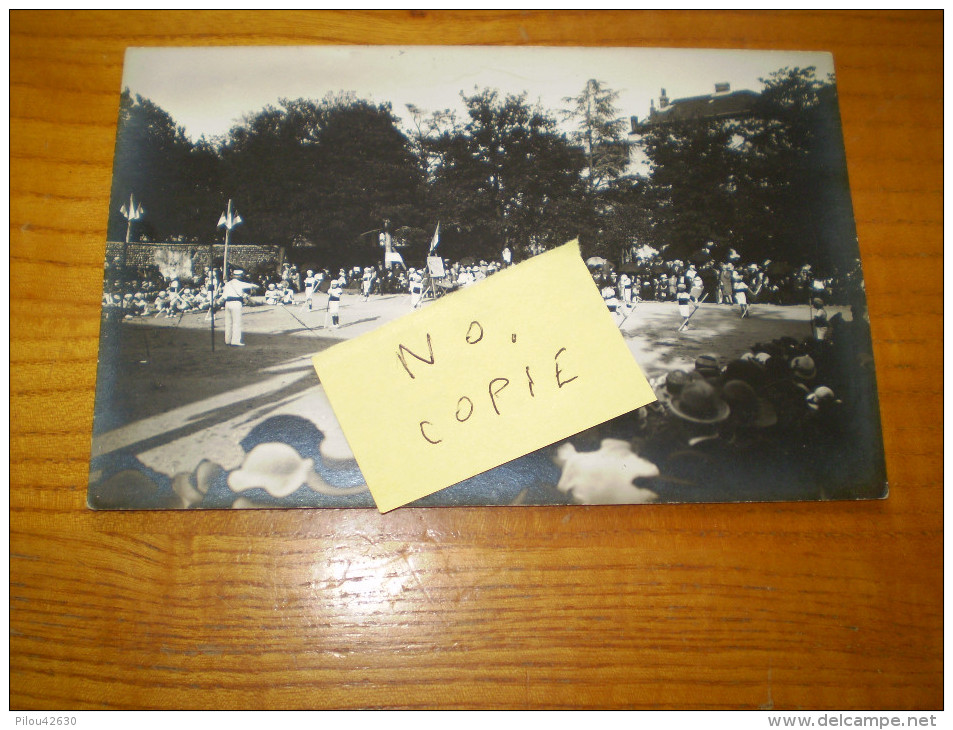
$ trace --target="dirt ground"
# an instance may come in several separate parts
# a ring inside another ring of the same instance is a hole
[[[254,426],[269,417],[283,414],[304,416],[327,435],[320,450],[329,460],[353,458],[310,362],[311,355],[343,339],[353,338],[411,312],[409,295],[373,296],[365,303],[358,294],[345,294],[341,304],[342,328],[333,331],[325,327],[325,296],[319,297],[312,312],[305,306],[251,306],[244,309],[245,348],[225,347],[221,312],[216,316],[213,352],[210,320],[202,313],[191,313],[179,318],[147,317],[124,321],[119,327],[104,327],[101,349],[101,366],[92,456],[102,456],[120,449],[133,454],[150,469],[169,475],[194,469],[202,459],[212,460],[227,470],[239,467],[244,454],[239,442]],[[691,368],[698,354],[715,353],[723,364],[747,351],[754,344],[787,335],[800,339],[811,334],[808,306],[752,305],[749,316],[741,320],[738,308],[704,303],[685,332],[676,332],[681,320],[675,303],[640,303],[619,327],[622,335],[648,378],[674,368]]]

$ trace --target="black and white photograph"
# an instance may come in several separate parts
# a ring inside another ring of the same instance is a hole
[[[291,46],[227,48],[129,48],[125,58],[106,237],[98,373],[87,503],[92,509],[372,508],[375,504],[311,362],[312,355],[412,313],[574,239],[612,320],[654,390],[658,401],[420,499],[410,506],[543,505],[882,499],[888,493],[870,329],[838,107],[834,59],[828,53],[627,48]],[[555,282],[536,281],[513,307],[530,307]]]

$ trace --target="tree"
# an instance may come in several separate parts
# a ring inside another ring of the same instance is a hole
[[[319,202],[315,197],[316,187],[320,182],[320,174],[316,167],[318,135],[322,115],[318,105],[311,101],[281,99],[277,107],[269,106],[243,120],[231,129],[221,150],[222,164],[222,205],[230,196],[245,220],[241,236],[247,241],[289,247],[298,235],[308,235],[313,225],[313,210]]]
[[[323,231],[311,233],[318,240],[332,246],[356,240],[362,232],[380,227],[382,220],[389,219],[395,226],[412,225],[418,222],[422,177],[408,141],[399,129],[389,104],[374,106],[365,101],[327,108],[320,133],[317,161],[324,183],[320,189],[323,207],[320,216]],[[376,235],[371,243],[376,247]]]
[[[215,225],[219,215],[223,209],[222,204],[221,163],[215,143],[202,137],[198,141],[190,145],[188,152],[181,161],[181,175],[178,183],[176,219],[179,227],[177,234],[187,240],[202,243],[206,242],[214,235]]]
[[[767,256],[797,262],[807,261],[824,268],[837,265],[848,267],[858,254],[850,199],[835,86],[832,79],[821,81],[815,77],[815,67],[803,68],[783,68],[762,81],[764,88],[754,116],[745,124],[751,170],[749,192],[756,195],[757,205],[751,208],[755,214],[749,224],[753,238],[759,228]]]
[[[564,102],[573,106],[563,112],[563,118],[576,126],[570,138],[583,149],[586,161],[586,189],[590,192],[601,188],[624,173],[629,161],[628,144],[625,135],[624,121],[618,114],[615,104],[619,93],[605,87],[604,83],[591,78],[578,96],[564,98]]]
[[[212,171],[204,168],[194,169],[189,163],[203,156],[193,157],[194,148],[183,129],[177,125],[169,114],[150,101],[138,95],[133,97],[127,88],[121,95],[107,235],[112,240],[124,240],[127,223],[119,210],[132,193],[142,204],[147,214],[133,232],[134,239],[163,240],[180,237],[192,237],[195,233],[189,208],[193,202],[191,195],[196,186],[207,186],[209,179],[201,175]]]
[[[410,141],[412,150],[419,161],[423,173],[429,182],[440,162],[440,147],[439,140],[457,127],[456,114],[450,109],[441,110],[428,114],[425,110],[413,104],[407,104],[406,108],[411,115],[411,121],[406,135]]]
[[[765,86],[751,114],[742,118],[689,120],[655,125],[643,133],[642,144],[651,165],[651,197],[654,201],[653,228],[657,245],[668,245],[667,256],[684,258],[710,240],[725,249],[732,246],[747,260],[779,259],[793,263],[810,262],[816,265],[845,265],[855,254],[856,248],[834,84],[816,79],[813,68],[781,69],[762,81]]]
[[[583,160],[556,128],[555,121],[540,109],[527,105],[526,94],[501,96],[497,90],[486,89],[464,99],[469,120],[434,141],[438,162],[432,186],[433,201],[447,230],[448,254],[496,257],[504,246],[517,250],[551,247],[572,237],[574,227],[569,213],[578,187]]]
[[[223,182],[246,221],[243,233],[246,240],[287,247],[299,241],[316,247],[316,255],[334,265],[359,258],[369,262],[378,256],[376,236],[362,237],[360,233],[379,228],[386,217],[397,225],[415,223],[422,180],[408,141],[400,131],[388,105],[376,106],[349,95],[332,95],[320,100],[281,100],[278,107],[267,107],[232,129],[222,152],[225,169]]]
[[[637,177],[621,177],[599,192],[598,201],[599,207],[594,216],[595,229],[582,240],[584,256],[600,256],[621,264],[630,260],[634,248],[655,240],[651,217],[657,211],[650,196],[650,188],[645,179]]]
[[[601,256],[620,263],[628,260],[633,246],[644,241],[649,233],[650,212],[647,207],[646,185],[643,180],[629,171],[630,147],[624,122],[615,105],[619,94],[597,79],[590,79],[579,95],[563,99],[570,106],[562,112],[563,119],[574,126],[570,138],[585,157],[584,185],[577,200],[576,218],[579,225],[579,238],[585,256]]]
[[[738,207],[743,204],[739,195],[738,168],[745,166],[738,156],[742,153],[732,144],[738,128],[733,122],[715,121],[685,121],[651,127],[642,137],[643,148],[651,164],[650,189],[647,193],[652,202],[653,244],[658,248],[666,247],[666,255],[672,258],[685,258],[709,240],[727,240],[732,234]]]

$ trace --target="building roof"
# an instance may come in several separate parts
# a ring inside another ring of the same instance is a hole
[[[677,99],[669,101],[663,88],[659,101],[659,108],[655,108],[654,103],[647,118],[640,124],[637,118],[632,117],[632,130],[635,134],[640,127],[683,121],[743,117],[751,113],[760,94],[749,90],[730,91],[729,84],[716,84],[716,92],[709,94]]]

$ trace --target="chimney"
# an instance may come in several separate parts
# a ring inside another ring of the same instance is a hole
[[[659,98],[659,105],[660,109],[665,108],[669,103],[669,99],[667,96],[666,91],[663,87],[661,90],[661,94]]]
[[[715,93],[726,93],[730,92],[730,83],[725,82],[715,83]]]

